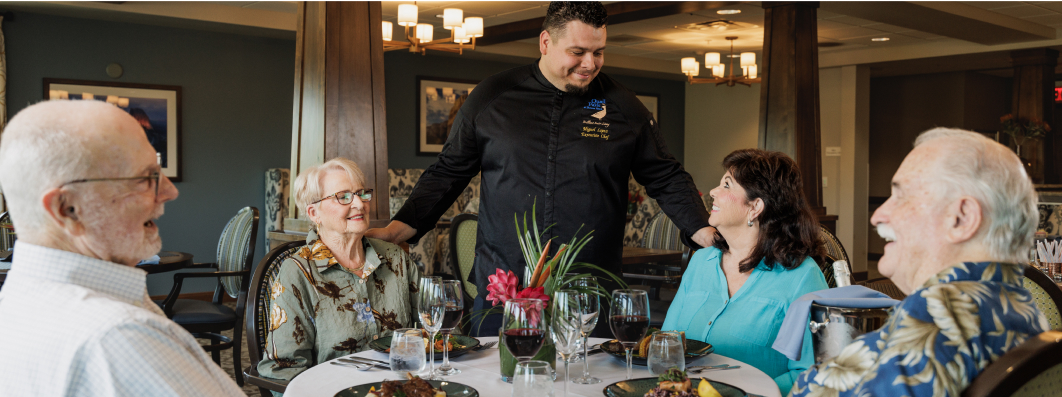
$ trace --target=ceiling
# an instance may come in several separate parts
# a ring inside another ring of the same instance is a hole
[[[865,64],[875,65],[876,73],[918,73],[919,65],[935,65],[926,58],[959,58],[951,68],[967,65],[980,54],[1005,60],[1007,52],[1014,49],[1062,45],[1056,30],[1062,27],[1062,2],[985,1],[981,2],[822,2],[818,11],[818,35],[820,46],[820,67]],[[739,37],[733,42],[735,52],[762,50],[764,11],[759,2],[695,3],[700,10],[608,25],[608,66],[673,75],[679,77],[679,59],[712,51],[727,53],[730,47],[727,36]],[[283,1],[204,2],[54,2],[0,2],[0,8],[100,19],[242,33],[278,37],[293,37],[298,3]],[[443,8],[462,8],[466,16],[483,16],[486,28],[542,17],[549,3],[545,1],[419,1],[419,20],[436,26],[436,38],[450,35],[440,27]],[[464,56],[534,58],[538,56],[536,37],[529,37],[505,43],[478,47]],[[382,14],[384,20],[396,21],[397,6],[409,1],[383,1]],[[733,14],[719,14],[723,10],[732,10]],[[904,61],[919,60],[905,67]],[[715,29],[724,24],[725,30]]]

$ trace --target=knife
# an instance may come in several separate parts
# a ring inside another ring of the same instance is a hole
[[[339,359],[339,361],[348,361],[374,365],[375,366],[390,369],[390,364],[379,360],[375,360],[362,357],[354,356],[348,356]]]

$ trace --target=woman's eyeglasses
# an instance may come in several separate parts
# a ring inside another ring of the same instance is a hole
[[[346,191],[342,191],[325,197],[310,204],[316,204],[333,197],[335,197],[338,203],[342,205],[348,205],[352,203],[355,196],[359,197],[364,202],[368,202],[372,200],[373,189],[362,189],[355,192]]]

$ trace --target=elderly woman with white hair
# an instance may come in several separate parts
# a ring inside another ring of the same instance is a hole
[[[306,247],[282,263],[271,289],[272,304],[264,358],[258,365],[259,373],[266,377],[289,380],[308,368],[331,359],[368,349],[369,341],[389,334],[393,330],[414,324],[413,294],[420,276],[418,267],[400,247],[384,241],[363,236],[369,227],[369,201],[372,197],[372,189],[366,189],[363,173],[353,161],[341,157],[304,171],[294,182],[296,204],[316,226],[316,233],[309,233]]]

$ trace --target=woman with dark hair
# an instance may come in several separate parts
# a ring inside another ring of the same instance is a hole
[[[687,337],[713,344],[716,353],[748,363],[773,377],[783,396],[788,393],[797,376],[814,363],[810,331],[805,330],[803,350],[799,361],[793,361],[771,347],[791,302],[804,294],[828,288],[823,275],[812,258],[821,255],[822,248],[817,225],[803,194],[799,170],[795,162],[783,153],[744,148],[729,154],[722,163],[726,171],[719,186],[709,191],[713,201],[709,223],[719,231],[714,246],[697,251],[691,260],[663,325],[664,330],[684,331]]]

